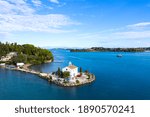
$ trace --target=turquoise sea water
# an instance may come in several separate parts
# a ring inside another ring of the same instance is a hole
[[[124,100],[132,99],[136,100],[138,99],[143,100],[150,99],[150,52],[138,53],[121,53],[124,56],[121,58],[117,58],[116,55],[120,53],[113,52],[98,52],[72,53],[67,50],[61,50],[52,50],[55,60],[53,63],[51,63],[40,65],[32,66],[33,69],[39,70],[45,72],[49,72],[56,71],[58,67],[63,67],[67,66],[69,61],[70,61],[77,66],[81,66],[84,70],[88,70],[96,75],[96,81],[90,84],[84,85],[83,86],[66,88],[67,87],[61,87],[51,83],[49,83],[35,75],[21,72],[17,71],[13,71],[2,69],[0,69],[0,99],[48,99],[46,100],[53,99],[104,99],[111,100],[109,99],[115,100],[120,99],[118,100],[126,99]]]

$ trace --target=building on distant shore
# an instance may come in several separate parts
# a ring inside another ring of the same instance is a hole
[[[62,72],[66,72],[66,71],[70,73],[70,77],[73,78],[78,75],[78,67],[74,65],[73,65],[70,61],[68,66],[63,68],[62,71]]]
[[[8,56],[2,56],[0,60],[1,61],[5,62],[10,60],[12,58]]]
[[[12,59],[12,57],[17,56],[17,52],[12,52],[8,53],[6,56],[2,56],[0,60],[0,61],[4,61],[4,62],[8,61]]]
[[[18,63],[15,65],[19,68],[24,66],[26,64],[22,63]]]
[[[3,67],[7,64],[4,63],[0,63],[0,66]]]

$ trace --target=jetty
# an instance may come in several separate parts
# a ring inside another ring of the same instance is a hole
[[[82,73],[81,77],[80,74],[78,77],[78,75],[69,79],[70,78],[62,78],[55,74],[51,73],[47,73],[36,71],[32,69],[29,68],[30,64],[26,64],[28,65],[24,65],[23,67],[17,67],[9,65],[5,66],[6,69],[19,71],[33,74],[38,76],[43,79],[47,80],[47,81],[55,84],[60,86],[67,87],[71,87],[78,86],[90,83],[94,81],[95,79],[95,75],[90,73]]]

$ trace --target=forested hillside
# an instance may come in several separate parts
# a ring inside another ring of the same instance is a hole
[[[1,43],[0,41],[0,59],[2,56],[6,56],[8,53],[13,52],[17,52],[17,56],[14,56],[11,61],[8,62],[10,62],[16,64],[14,63],[21,62],[33,64],[40,64],[50,60],[53,60],[53,56],[51,52],[49,50],[40,48],[38,47],[33,46],[35,45],[28,44],[20,45],[16,43]]]

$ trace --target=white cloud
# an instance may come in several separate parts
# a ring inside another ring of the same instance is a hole
[[[71,25],[76,25],[77,23],[72,21],[68,16],[61,14],[53,14],[41,15],[36,13],[36,10],[31,7],[26,1],[27,0],[0,0],[0,32],[8,32],[19,31],[23,31],[48,32],[54,33],[63,32],[69,32],[69,30],[64,30],[63,27]],[[39,0],[32,0],[32,1],[36,6],[41,5],[41,1]],[[54,1],[52,2],[58,2],[56,1],[52,0]]]
[[[24,0],[0,0],[0,14],[16,14],[27,15],[32,14],[36,11],[30,7]]]
[[[59,4],[59,1],[57,0],[48,0],[53,3]]]
[[[119,30],[115,32],[113,32],[113,33],[116,38],[125,39],[143,39],[150,38],[150,22],[141,22],[139,23],[128,25],[125,27],[124,26],[124,30],[120,31],[122,30],[119,31]]]
[[[60,27],[74,24],[76,24],[70,20],[67,16],[59,14],[50,14],[48,15],[31,15],[27,16],[13,15],[0,15],[0,31],[5,31],[9,32],[16,31],[35,31],[39,32],[37,31],[46,32],[66,32],[60,29],[62,28]]]
[[[143,41],[146,39],[146,40],[150,40],[150,29],[148,28],[140,28],[140,30],[137,30],[137,28],[133,28],[134,27],[148,27],[150,26],[149,22],[145,22],[143,23],[139,23],[125,26],[120,28],[110,29],[104,31],[92,33],[79,34],[78,37],[80,39],[84,39],[88,40],[97,41],[104,43],[108,43],[120,41],[118,42],[128,41],[129,43],[132,39],[132,41],[134,40],[135,42],[140,40]],[[131,28],[128,27],[131,26],[133,27]],[[150,47],[150,42],[149,45]]]
[[[7,1],[14,4],[26,4],[26,0],[1,0],[3,1]]]
[[[41,6],[42,4],[43,3],[39,0],[32,0],[32,3],[36,6]]]
[[[141,28],[150,27],[150,22],[142,22],[140,23],[129,25],[126,27],[133,28]]]
[[[150,38],[150,31],[129,31],[125,32],[118,32],[112,34],[118,39],[141,39]]]

